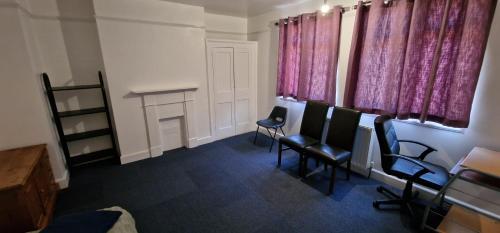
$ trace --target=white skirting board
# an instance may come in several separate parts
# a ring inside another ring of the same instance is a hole
[[[58,184],[59,188],[59,189],[63,189],[68,188],[69,184],[69,173],[66,169],[62,177],[56,178],[55,181]]]
[[[195,146],[199,146],[205,144],[213,142],[213,137],[211,136],[207,136],[199,138],[198,139],[197,137]]]
[[[163,153],[162,147],[163,148],[160,144],[159,146],[150,147],[150,153],[151,157],[157,157],[162,155]]]
[[[157,147],[150,148],[150,150],[145,150],[137,152],[124,155],[121,156],[120,159],[121,164],[125,164],[130,163],[149,158],[154,157],[160,156],[164,153],[161,150],[161,146],[157,146]],[[193,143],[191,144],[190,142],[189,148],[193,148],[204,144],[210,143],[214,140],[212,136],[207,136],[205,137],[200,138],[188,139]]]
[[[151,157],[149,150],[143,150],[145,151],[141,151],[125,155],[122,155],[120,158],[121,164],[125,164],[141,160],[146,159]]]

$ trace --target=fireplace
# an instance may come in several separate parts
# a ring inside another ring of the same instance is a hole
[[[141,95],[146,121],[148,137],[149,150],[151,157],[161,156],[164,151],[183,146],[191,148],[196,146],[196,139],[194,114],[194,110],[196,85],[182,85],[184,86],[160,88],[146,88],[133,90],[132,92]]]

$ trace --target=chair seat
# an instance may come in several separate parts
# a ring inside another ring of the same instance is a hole
[[[284,123],[283,121],[278,121],[274,119],[268,119],[270,118],[266,119],[265,119],[257,121],[256,124],[263,127],[268,128],[276,128],[281,127],[285,124]]]
[[[318,144],[306,148],[306,153],[309,155],[313,155],[325,160],[329,161],[333,163],[342,163],[348,160],[351,156],[351,152],[348,151],[343,149],[325,144]]]
[[[432,174],[433,173],[427,173],[419,177],[415,182],[434,189],[438,190],[442,188],[446,184],[449,179],[449,174],[447,170],[443,167],[424,161],[419,161],[427,166],[436,173]],[[389,174],[396,176],[403,179],[407,179],[417,172],[421,170],[421,167],[406,160],[401,159],[397,159],[390,169]]]
[[[297,134],[296,135],[292,135],[284,137],[279,137],[279,143],[284,144],[293,149],[299,150],[312,145],[319,143],[319,141],[318,140],[308,136]]]

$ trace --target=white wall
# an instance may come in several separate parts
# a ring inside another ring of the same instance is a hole
[[[245,18],[207,13],[205,12],[204,17],[205,15],[206,38],[213,39],[218,39],[241,40],[247,40],[247,19]]]
[[[61,149],[58,145],[58,138],[53,124],[50,119],[49,106],[42,91],[39,75],[43,72],[47,72],[54,86],[96,83],[98,82],[97,71],[103,69],[102,58],[98,41],[96,24],[93,15],[92,0],[25,0],[21,1],[3,1],[0,8],[18,12],[24,31],[23,37],[19,41],[26,40],[25,49],[29,50],[34,76],[33,81],[40,85],[35,88],[27,86],[25,91],[16,90],[24,96],[26,92],[41,93],[36,101],[28,101],[22,98],[27,108],[40,108],[47,114],[39,119],[37,125],[47,129],[51,137],[32,134],[33,138],[49,143],[49,153],[51,157],[51,163],[54,174],[61,187],[66,187],[69,180]],[[62,93],[56,93],[56,100],[59,111],[72,110],[92,107],[103,106],[100,90],[87,90]],[[95,114],[76,118],[68,118],[62,120],[64,130],[66,134],[107,127],[105,114]],[[110,147],[111,143],[107,137],[101,137],[70,143],[69,147],[71,154],[76,155]],[[2,147],[9,148],[32,144],[33,139],[21,139],[25,136],[20,134],[18,139],[11,138],[12,133],[2,128],[2,135],[10,138],[12,140],[2,140]],[[27,119],[18,118],[19,125],[13,124],[20,131],[30,131],[34,129],[30,124],[21,123]],[[12,49],[18,49],[19,45],[8,42],[4,45]],[[20,85],[20,79],[12,79],[12,84]],[[20,68],[23,66],[10,66],[10,69]],[[19,113],[13,112],[13,116]],[[29,65],[26,60],[25,66]],[[7,100],[12,98],[3,98]]]
[[[500,117],[500,106],[497,102],[500,98],[500,80],[496,76],[500,71],[500,67],[494,63],[500,58],[500,14],[496,14],[494,19],[473,105],[470,126],[460,133],[425,127],[412,124],[397,122],[395,124],[399,138],[415,139],[436,147],[440,151],[429,156],[428,160],[450,168],[462,157],[466,155],[475,146],[480,146],[500,151]],[[249,40],[259,41],[259,81],[258,85],[259,97],[258,101],[259,111],[259,117],[265,117],[270,111],[274,105],[284,105],[290,109],[290,118],[287,124],[289,133],[298,132],[304,104],[290,101],[285,101],[275,98],[277,59],[278,30],[274,24],[278,19],[306,12],[311,12],[320,8],[322,1],[313,0],[297,5],[249,18],[248,23]],[[351,11],[344,14],[342,20],[342,29],[337,84],[337,104],[341,105],[343,99],[346,71],[355,12]],[[366,126],[373,127],[374,116],[364,115],[361,124]],[[376,169],[380,171],[379,152],[378,144],[376,144],[373,151],[376,164]],[[415,147],[405,146],[402,153],[417,154],[419,148]],[[328,1],[332,5],[352,5],[355,1]],[[476,196],[485,195],[490,196],[495,195],[478,189],[470,189]],[[496,196],[495,200],[500,204],[500,199]]]
[[[184,83],[196,83],[200,86],[196,93],[196,137],[201,140],[205,140],[210,137],[210,127],[209,120],[206,116],[209,111],[205,58],[205,43],[204,12],[202,7],[191,6],[161,1],[146,1],[94,0],[94,4],[100,42],[106,71],[117,134],[120,145],[122,160],[130,161],[149,157],[149,148],[147,137],[146,125],[141,97],[130,93],[132,88],[159,85],[180,85]]]
[[[248,40],[259,41],[259,46],[258,71],[259,75],[258,96],[258,115],[260,118],[267,116],[272,108],[276,103],[275,97],[276,91],[277,60],[279,32],[278,27],[273,24],[278,21],[278,19],[316,11],[322,6],[323,1],[319,0],[309,0],[301,3],[288,6],[259,15],[248,18]],[[343,46],[345,35],[349,35],[349,43],[350,41],[350,35],[345,28],[353,28],[348,23],[354,20],[354,13],[348,13],[343,16],[342,28],[341,53],[339,57],[339,72],[342,72],[342,64],[344,57],[345,51],[348,46]],[[346,0],[340,0],[338,1],[328,1],[329,6],[338,5],[351,5],[356,1]],[[289,107],[301,109],[301,107],[288,104]],[[337,86],[343,84],[338,82]],[[349,52],[347,49],[347,56]]]
[[[0,58],[1,69],[5,76],[0,81],[2,120],[0,124],[0,150],[37,143],[48,143],[51,162],[56,178],[60,180],[65,178],[65,169],[40,82],[39,73],[48,71],[54,83],[61,85],[92,82],[96,80],[95,72],[105,67],[122,156],[141,156],[149,153],[144,116],[140,97],[130,94],[130,89],[136,86],[188,82],[197,82],[201,88],[197,91],[197,138],[210,138],[209,122],[206,116],[208,105],[204,38],[232,39],[243,40],[247,38],[259,42],[258,61],[258,117],[265,117],[275,104],[287,105],[290,110],[287,132],[298,132],[304,104],[275,99],[278,32],[274,23],[277,19],[319,9],[323,0],[310,0],[246,19],[205,13],[203,8],[161,1],[77,0],[0,0],[0,29],[3,33],[0,48],[7,55]],[[500,80],[493,75],[500,73],[500,67],[494,63],[500,56],[500,17],[497,13],[494,20],[473,106],[470,127],[460,133],[395,122],[400,138],[417,139],[438,148],[439,152],[429,156],[429,160],[450,168],[474,146],[481,146],[500,151],[500,124],[497,124],[500,108],[498,104]],[[337,104],[342,101],[354,15],[352,11],[343,15],[338,77]],[[74,109],[99,105],[99,97],[93,95],[89,98],[76,94],[64,96],[57,106],[63,109]],[[85,119],[76,123],[76,127],[65,126],[67,133],[101,127],[103,116],[95,119]],[[76,153],[91,150],[107,143],[89,142],[94,146],[76,145]],[[363,116],[361,125],[372,126],[373,116]],[[379,169],[379,151],[376,145],[373,151],[377,169]],[[331,5],[341,4],[350,5],[355,1],[330,1]],[[413,155],[417,152],[417,148],[405,147],[403,151]],[[93,16],[94,12],[97,18],[97,27]]]
[[[26,9],[27,4],[20,5],[15,1],[2,0],[0,4],[0,31],[2,31],[2,38],[0,42],[0,50],[2,54],[0,58],[0,68],[2,75],[0,82],[0,92],[2,96],[0,100],[1,117],[0,126],[0,150],[5,149],[45,143],[48,149],[50,161],[56,181],[61,181],[64,187],[67,175],[63,162],[63,157],[58,145],[57,137],[53,127],[42,87],[40,76],[41,62],[34,37],[29,13]]]
[[[130,95],[129,91],[131,87],[145,84],[174,83],[194,81],[199,83],[196,128],[197,136],[202,144],[210,141],[210,127],[206,115],[208,107],[205,60],[205,38],[218,39],[247,40],[247,19],[244,18],[205,13],[203,8],[161,1],[96,1],[96,7],[92,0],[0,0],[0,6],[4,19],[1,26],[9,28],[1,31],[19,30],[24,33],[8,33],[18,39],[2,40],[5,51],[24,50],[29,57],[17,60],[2,56],[4,67],[10,69],[6,75],[11,78],[1,80],[9,83],[2,86],[6,94],[24,93],[21,88],[35,91],[14,100],[10,97],[2,99],[2,104],[6,106],[19,101],[26,105],[14,104],[14,110],[3,106],[3,119],[0,149],[29,145],[38,142],[47,142],[56,179],[66,186],[69,178],[64,163],[54,126],[50,119],[49,108],[42,90],[39,74],[47,71],[54,86],[97,83],[97,70],[102,70],[110,79],[106,80],[111,94],[111,104],[115,113],[121,152],[124,156],[144,154],[147,150],[147,139],[144,119],[139,97]],[[79,91],[56,94],[57,107],[61,111],[102,106],[102,100],[99,92],[94,90]],[[73,133],[106,127],[105,114],[94,114],[82,117],[63,119],[63,126],[65,133]],[[107,136],[70,143],[70,154],[80,154],[107,148],[112,144]],[[32,79],[21,79],[18,73],[29,72],[25,67],[31,64]],[[39,134],[18,133],[12,138],[13,132],[31,132],[35,128]],[[12,14],[16,15],[16,24],[8,24]],[[106,72],[101,51],[106,54]],[[97,15],[100,27],[99,35],[95,15]],[[35,114],[26,114],[40,111],[45,115]],[[16,118],[23,113],[27,116]],[[101,49],[100,40],[104,43]]]
[[[30,20],[32,25],[33,33],[40,56],[41,66],[38,72],[47,72],[53,86],[98,83],[97,71],[103,70],[102,58],[98,41],[96,24],[93,15],[93,6],[91,0],[28,0],[31,15]],[[59,111],[73,110],[103,106],[100,90],[95,89],[56,93],[55,96]],[[63,128],[66,134],[81,132],[107,127],[107,122],[104,113],[62,119]],[[109,136],[94,138],[69,143],[70,154],[77,155],[112,147]]]

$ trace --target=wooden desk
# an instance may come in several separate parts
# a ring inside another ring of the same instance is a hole
[[[500,177],[500,152],[494,151],[479,147],[475,147],[469,154],[461,159],[450,171],[450,175],[455,175],[464,168],[468,168],[474,170],[486,173],[487,175],[480,174],[476,172],[470,171],[465,171],[460,175],[460,179],[463,179],[470,182],[488,186],[495,188],[500,188],[500,179],[493,178],[495,177],[493,176]]]
[[[444,233],[450,232],[451,233],[473,233],[477,232],[494,233],[500,233],[500,222],[485,216],[478,213],[464,208],[459,206],[453,205],[437,229],[437,232]]]
[[[457,163],[450,172],[454,176],[440,193],[446,190],[453,181],[458,178],[481,185],[489,186],[495,188],[500,188],[500,152],[490,150],[478,147],[475,147],[471,152]],[[437,232],[489,232],[500,233],[500,222],[492,218],[471,210],[469,210],[458,205],[454,205],[437,228]]]

